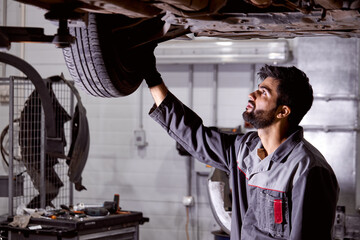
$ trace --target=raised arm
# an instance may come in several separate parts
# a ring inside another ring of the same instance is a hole
[[[152,96],[154,100],[156,105],[159,106],[161,103],[165,98],[168,92],[168,90],[164,83],[161,83],[161,84],[151,87],[150,86],[150,91]]]
[[[204,126],[201,118],[194,112],[179,101],[175,96],[170,93],[165,85],[161,76],[156,67],[156,61],[152,48],[145,48],[141,51],[143,56],[140,61],[140,73],[144,78],[149,88],[157,108],[153,107],[150,112],[150,116],[156,121],[179,143],[191,154],[196,158],[204,163],[221,169],[225,171],[229,171],[229,167],[231,160],[236,160],[235,139],[235,135],[230,136],[221,133],[216,129]]]

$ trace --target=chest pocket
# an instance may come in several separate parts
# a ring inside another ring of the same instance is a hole
[[[272,236],[281,238],[287,236],[289,231],[288,228],[289,217],[288,200],[284,195],[280,193],[275,196],[269,194],[269,191],[264,190],[260,190],[258,194],[258,199],[257,197],[258,202],[256,212],[257,212],[256,216],[259,228],[265,232],[269,232]]]

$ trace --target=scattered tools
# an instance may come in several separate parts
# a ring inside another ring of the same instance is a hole
[[[73,210],[72,206],[71,208],[65,205],[61,205],[59,206],[63,209],[61,210],[64,211],[68,213],[68,215],[80,218],[82,218],[86,217],[86,215],[84,211],[77,211]]]
[[[84,213],[90,216],[104,216],[110,213],[110,214],[114,214],[118,212],[121,208],[119,206],[119,201],[120,199],[119,194],[115,194],[114,197],[113,201],[106,201],[101,205],[87,205],[83,203],[80,203],[73,207],[73,210],[78,211],[84,211]]]
[[[60,215],[62,215],[63,212],[67,212],[69,215],[81,218],[83,217],[90,216],[105,216],[109,214],[113,214],[122,213],[120,212],[119,201],[120,199],[119,194],[115,194],[114,197],[113,201],[106,201],[101,205],[90,205],[82,203],[79,203],[74,206],[69,207],[65,205],[60,205],[61,209],[56,211],[51,212],[53,216],[54,214],[54,218],[50,217],[54,219]]]
[[[81,219],[90,216],[106,216],[110,214],[120,214],[131,213],[129,212],[124,212],[120,211],[119,202],[119,194],[115,194],[113,201],[106,201],[101,205],[85,205],[84,203],[80,203],[74,206],[69,206],[63,205],[65,204],[60,205],[60,209],[43,210],[40,215],[39,212],[36,217],[33,213],[31,216],[33,217],[51,219],[55,220],[56,219]],[[24,215],[26,214],[30,219],[30,212],[36,210],[28,208],[27,209],[24,204],[23,208],[18,210],[19,214]],[[20,220],[16,221],[20,223]],[[26,212],[23,211],[26,210]]]

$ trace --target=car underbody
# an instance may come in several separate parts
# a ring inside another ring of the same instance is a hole
[[[186,0],[139,1],[124,0],[120,1],[112,0],[91,1],[87,0],[75,1],[54,0],[50,1],[42,0],[33,1],[25,0],[18,1],[38,6],[49,11],[45,17],[49,19],[86,19],[86,13],[118,14],[137,19],[131,24],[137,24],[144,20],[155,18],[161,18],[165,23],[163,39],[168,39],[183,36],[187,33],[192,33],[196,36],[221,37],[236,39],[263,38],[290,38],[298,36],[311,36],[334,35],[344,37],[357,37],[360,33],[360,16],[359,12],[360,0],[351,1],[333,0],[300,0],[296,1],[284,0],[245,0],[241,1],[229,0],[190,1]]]

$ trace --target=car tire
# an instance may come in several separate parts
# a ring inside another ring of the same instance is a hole
[[[118,19],[124,17],[111,15],[93,14],[88,15],[87,27],[69,27],[70,34],[76,38],[75,42],[69,47],[63,49],[64,58],[71,76],[77,85],[87,93],[97,97],[117,97],[126,96],[134,92],[139,86],[143,79],[137,75],[136,71],[129,71],[128,69],[137,69],[133,66],[129,67],[126,61],[126,57],[122,56],[122,52],[127,51],[131,44],[132,39],[127,35],[131,29],[129,29],[122,34],[118,32],[114,35],[114,29],[121,28],[118,24],[125,24],[129,25],[130,21],[137,21],[133,19]],[[122,67],[127,66],[127,68]]]

